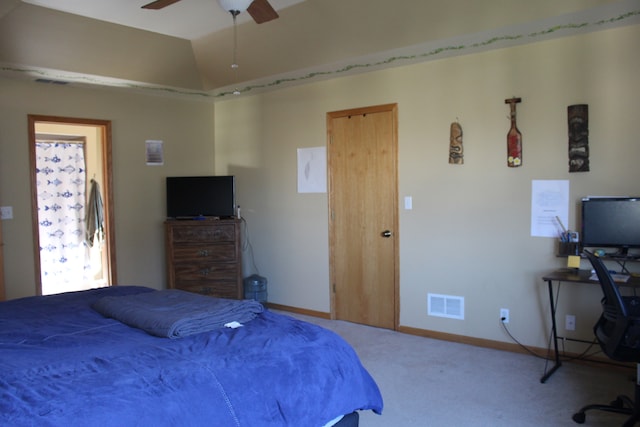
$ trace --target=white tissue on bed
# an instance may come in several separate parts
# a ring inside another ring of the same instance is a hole
[[[224,324],[225,327],[233,328],[237,328],[243,326],[242,324],[236,321],[234,321]]]

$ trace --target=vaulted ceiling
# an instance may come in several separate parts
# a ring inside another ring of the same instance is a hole
[[[140,9],[148,0],[0,0],[0,75],[84,84],[120,87],[215,99],[226,99],[235,87],[245,94],[350,74],[542,40],[640,23],[640,0],[315,0],[269,0],[281,17],[272,21],[256,25],[245,12],[239,16],[237,28],[237,73],[231,69],[234,41],[231,15],[222,9],[216,0],[184,0],[158,11]]]

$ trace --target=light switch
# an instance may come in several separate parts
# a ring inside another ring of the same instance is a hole
[[[2,206],[4,207],[0,207],[0,219],[4,220],[5,219],[13,219],[13,211],[11,206]]]
[[[412,210],[412,197],[410,196],[406,196],[404,199],[405,210]]]

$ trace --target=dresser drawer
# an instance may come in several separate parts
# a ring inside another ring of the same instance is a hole
[[[179,286],[178,288],[185,291],[197,293],[210,296],[222,298],[237,299],[237,285],[233,282],[209,284],[200,282],[196,284],[188,284],[183,286]]]
[[[202,242],[220,242],[224,241],[229,242],[234,242],[236,230],[234,224],[204,224],[206,225],[192,226],[194,225],[184,226],[176,226],[171,228],[173,242],[189,242],[193,243]]]
[[[214,260],[217,262],[236,262],[236,245],[232,242],[228,243],[225,243],[213,245],[194,245],[182,244],[174,246],[173,255],[173,261],[178,262],[188,260],[194,262],[198,262],[208,260]]]
[[[233,282],[237,280],[238,272],[238,265],[234,263],[176,263],[174,267],[176,286],[180,286],[182,283],[192,281],[229,281]]]

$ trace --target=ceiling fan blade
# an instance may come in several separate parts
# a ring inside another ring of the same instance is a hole
[[[141,7],[145,9],[159,10],[178,2],[179,0],[156,0]]]
[[[269,3],[268,0],[254,0],[248,8],[247,11],[251,16],[257,24],[259,24],[270,21],[279,17],[278,13],[273,8]]]

